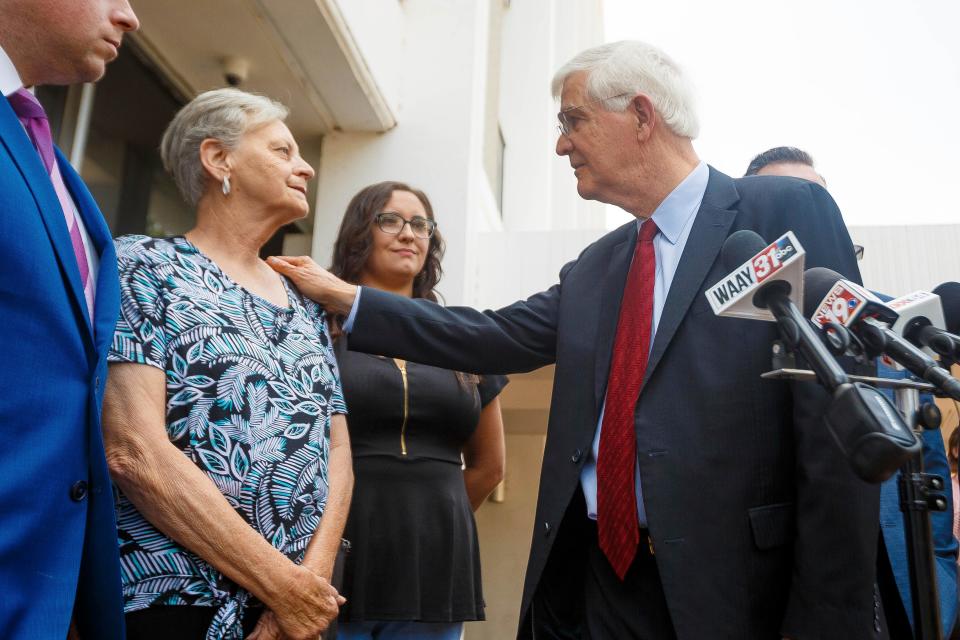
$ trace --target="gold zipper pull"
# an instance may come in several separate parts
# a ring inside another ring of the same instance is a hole
[[[398,358],[394,358],[394,362],[400,371],[403,385],[403,416],[400,435],[401,454],[407,456],[407,451],[405,439],[405,431],[408,419],[409,395],[408,382],[406,366],[406,361]]]

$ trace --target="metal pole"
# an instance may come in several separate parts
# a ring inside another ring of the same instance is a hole
[[[82,88],[76,125],[70,157],[70,162],[77,174],[81,172],[90,126],[94,102],[95,84],[91,83],[85,83]]]
[[[926,485],[923,473],[922,452],[910,458],[900,471],[899,484],[900,504],[904,517],[911,585],[915,640],[942,640],[938,591],[935,576],[934,552],[928,502],[926,498]],[[894,393],[897,406],[909,426],[921,437],[919,393],[916,389],[896,389]]]

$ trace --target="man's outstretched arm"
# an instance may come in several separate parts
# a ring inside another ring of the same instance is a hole
[[[543,292],[496,311],[480,311],[467,307],[447,307],[422,299],[412,299],[366,287],[359,294],[359,288],[335,277],[307,257],[269,259],[270,265],[295,283],[302,293],[324,306],[330,313],[345,316],[353,315],[349,340],[349,349],[409,360],[440,367],[479,374],[502,374],[532,370],[554,362],[556,355],[556,339],[562,281],[575,262],[570,263],[561,270],[560,283]]]

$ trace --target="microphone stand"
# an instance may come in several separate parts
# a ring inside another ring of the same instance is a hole
[[[945,511],[948,505],[944,495],[945,481],[939,475],[923,473],[922,451],[906,461],[899,471],[899,501],[904,520],[910,578],[915,640],[942,640],[938,590],[935,571],[934,549],[929,511]],[[921,438],[921,428],[936,429],[940,427],[940,413],[934,403],[919,404],[919,393],[935,393],[935,387],[927,383],[904,379],[879,378],[870,376],[848,375],[850,380],[893,390],[897,408],[914,431],[915,436]],[[763,379],[817,381],[817,374],[810,370],[793,368],[792,358],[781,343],[775,342],[773,348],[774,370],[760,375]]]
[[[898,481],[900,506],[903,513],[907,545],[914,623],[914,636],[916,640],[942,640],[942,633],[930,514],[931,510],[942,511],[946,509],[947,503],[943,493],[946,481],[938,475],[924,473],[922,452],[911,457],[901,468]],[[905,420],[913,429],[918,438],[922,438],[922,428],[938,429],[940,425],[940,413],[932,403],[919,404],[919,391],[915,388],[899,388],[894,390],[895,404]]]

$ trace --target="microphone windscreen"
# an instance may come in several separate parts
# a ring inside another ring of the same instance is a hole
[[[761,236],[754,231],[744,229],[731,234],[725,241],[721,250],[722,262],[726,271],[733,271],[762,251],[768,246]]]
[[[956,282],[946,282],[936,287],[932,292],[940,297],[947,331],[954,334],[960,333],[960,283]]]
[[[813,267],[805,271],[803,276],[804,286],[803,314],[808,317],[816,311],[819,305],[837,282],[843,279],[842,275],[828,268],[822,267]]]

